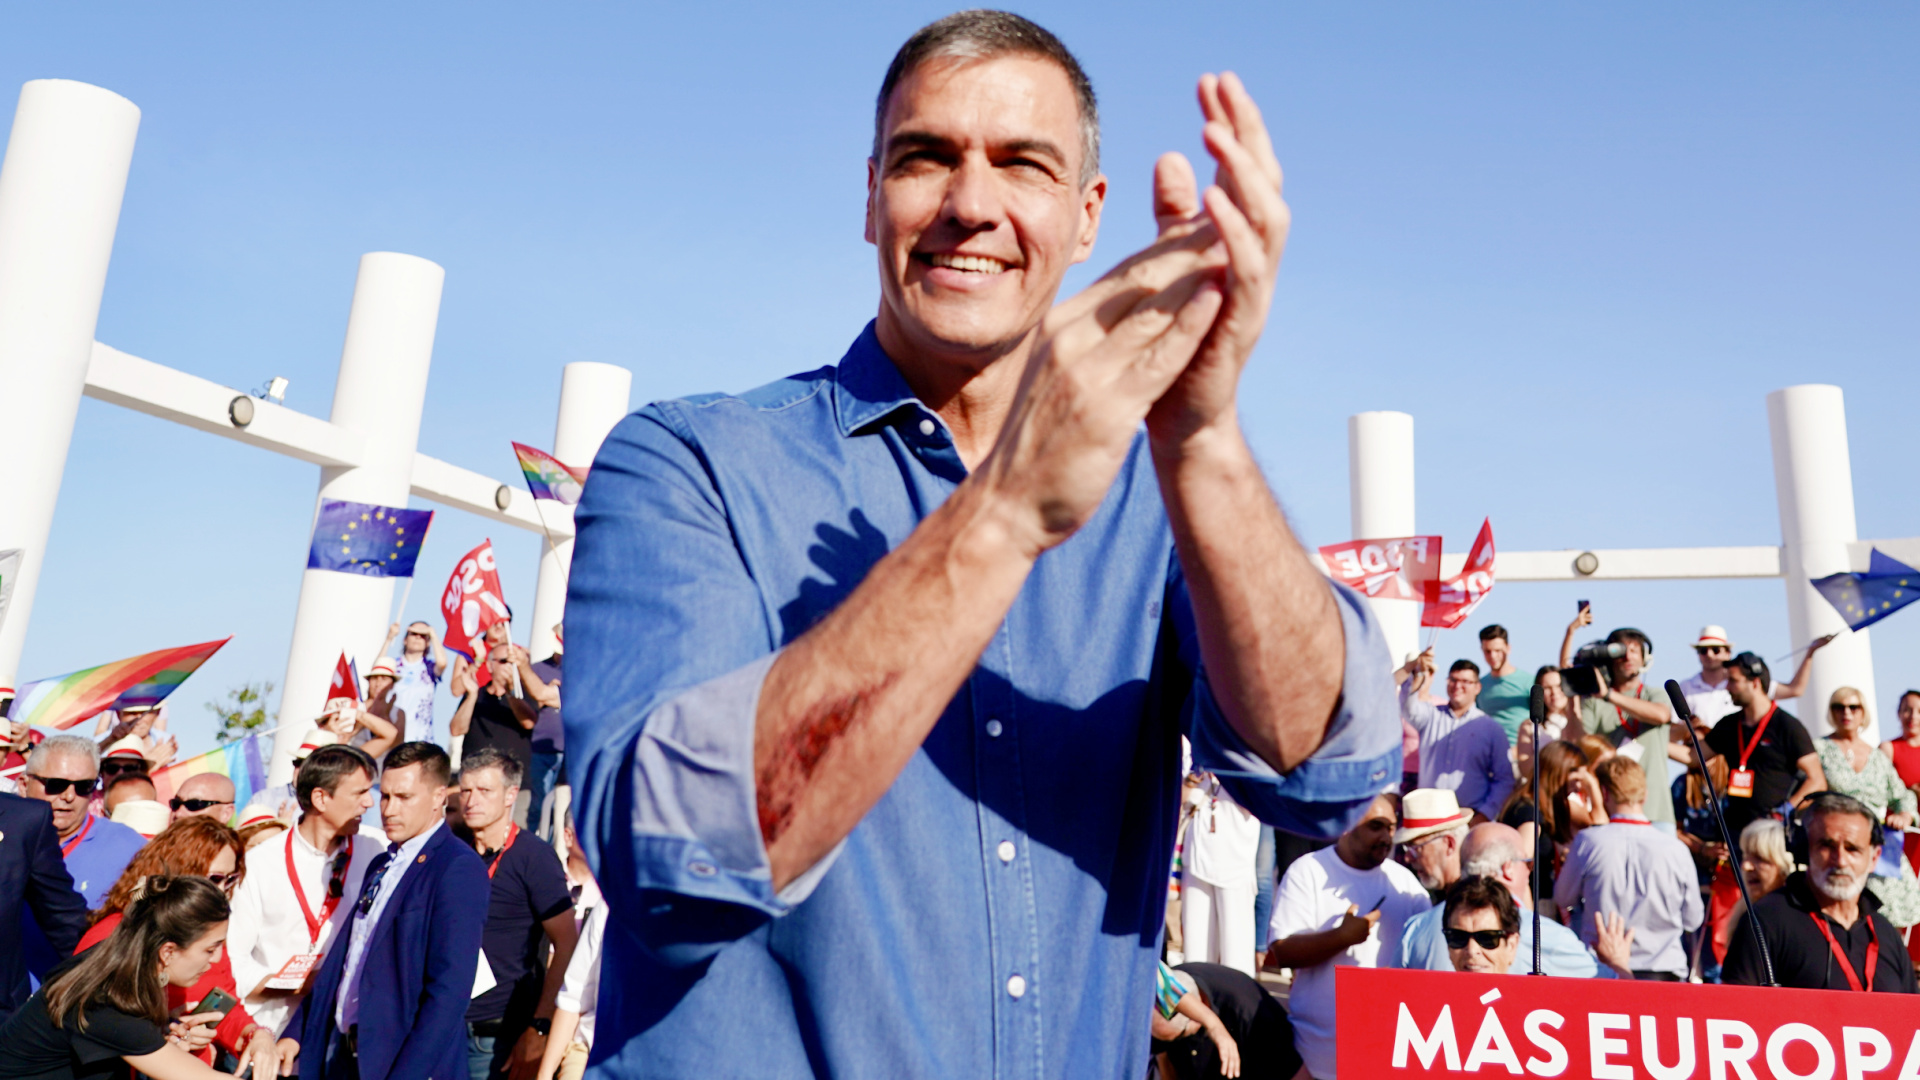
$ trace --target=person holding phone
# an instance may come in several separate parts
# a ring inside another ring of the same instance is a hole
[[[172,823],[137,854],[108,894],[74,953],[81,955],[106,941],[123,922],[127,910],[148,879],[155,876],[202,876],[220,888],[228,903],[246,874],[244,841],[222,821],[192,814]],[[168,1012],[182,1014],[169,1025],[169,1038],[204,1062],[214,1064],[216,1049],[237,1058],[240,1069],[252,1064],[258,1076],[276,1076],[280,1061],[295,1057],[299,1044],[293,1039],[276,1040],[273,1029],[256,1022],[238,1002],[238,989],[224,948],[194,984],[168,987]]]
[[[185,1038],[169,1029],[168,990],[194,987],[222,954],[230,907],[220,888],[204,877],[157,875],[143,879],[134,889],[113,934],[52,972],[47,983],[0,1029],[0,1080],[69,1080],[99,1076],[117,1059],[153,1080],[216,1080],[222,1075],[184,1049]],[[274,1060],[273,1075],[284,1074],[293,1066],[291,1058]]]

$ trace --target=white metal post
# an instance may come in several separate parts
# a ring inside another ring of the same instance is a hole
[[[0,550],[19,548],[24,552],[7,614],[0,622],[0,686],[14,683],[36,594],[75,420],[85,383],[113,244],[141,111],[127,99],[96,86],[65,80],[34,80],[23,85],[0,177],[0,463]]]
[[[574,362],[564,367],[553,453],[562,463],[576,468],[590,466],[607,434],[629,411],[632,375],[627,369],[598,362]],[[558,542],[550,545],[543,535],[529,649],[533,658],[542,658],[554,652],[553,627],[563,616],[573,541],[570,527],[567,535],[554,537]],[[555,503],[545,502],[537,507],[542,513],[555,514]]]
[[[1352,539],[1391,538],[1415,534],[1415,472],[1413,418],[1409,414],[1393,411],[1374,411],[1350,415],[1348,427]],[[1396,665],[1418,650],[1420,605],[1415,601],[1376,599],[1369,602],[1384,632],[1391,653]]]
[[[407,506],[445,271],[433,262],[410,255],[376,252],[361,257],[330,417],[333,426],[365,438],[365,453],[358,467],[322,467],[318,497],[400,507]],[[283,783],[290,775],[290,758],[323,710],[334,665],[343,650],[367,671],[384,636],[393,602],[394,579],[309,569],[304,573],[281,701],[270,780]]]
[[[1869,631],[1845,632],[1845,620],[1810,586],[1810,580],[1850,569],[1847,545],[1858,539],[1843,394],[1838,386],[1807,384],[1770,392],[1767,405],[1783,545],[1783,566],[1792,646],[1802,648],[1814,637],[1840,630],[1842,636],[1816,654],[1802,707],[1794,710],[1817,736],[1832,730],[1827,715],[1828,696],[1842,685],[1857,688],[1879,721]],[[1791,677],[1793,662],[1789,661],[1775,678]]]

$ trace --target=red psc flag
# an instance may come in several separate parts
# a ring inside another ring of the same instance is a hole
[[[472,661],[485,654],[483,639],[487,629],[496,623],[508,620],[509,617],[489,538],[460,560],[444,591],[441,605],[447,627],[445,645]]]
[[[1442,545],[1441,536],[1414,536],[1388,539],[1357,540],[1318,548],[1330,577],[1370,597],[1413,600],[1423,600],[1425,584],[1438,579]]]
[[[1484,521],[1460,574],[1447,580],[1431,580],[1425,583],[1421,626],[1449,629],[1459,626],[1487,595],[1495,585],[1495,547],[1489,519]]]

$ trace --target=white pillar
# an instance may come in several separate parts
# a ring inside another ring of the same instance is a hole
[[[1850,570],[1847,543],[1858,540],[1843,396],[1839,386],[1801,385],[1775,391],[1766,397],[1784,552],[1783,561],[1792,647],[1802,647],[1813,638],[1840,630],[1842,636],[1815,655],[1806,695],[1792,710],[1818,736],[1831,730],[1826,708],[1829,695],[1843,685],[1859,689],[1878,723],[1881,718],[1875,693],[1869,631],[1845,632],[1845,620],[1809,585],[1812,579]],[[1775,679],[1789,679],[1797,660],[1785,662]]]
[[[564,367],[553,454],[562,463],[576,468],[590,466],[607,434],[629,411],[632,376],[627,369],[598,362],[574,362]],[[552,628],[563,616],[573,540],[567,536],[551,546],[543,536],[529,648],[534,659],[551,655],[555,644]],[[553,502],[536,503],[536,510],[557,517]]]
[[[83,389],[140,115],[139,109],[124,97],[94,86],[66,80],[34,80],[23,85],[0,176],[0,550],[24,549],[10,604],[0,627],[0,686],[14,684],[43,564],[64,467]]]
[[[1350,491],[1352,539],[1393,538],[1415,534],[1415,474],[1413,419],[1409,414],[1393,411],[1375,411],[1351,415],[1348,423]],[[1418,650],[1420,604],[1413,600],[1373,599],[1369,602],[1385,634],[1389,649],[1396,665]]]
[[[433,262],[410,255],[376,252],[361,257],[330,417],[331,424],[366,440],[360,465],[349,468],[322,468],[318,498],[407,507],[445,271]],[[290,758],[324,707],[330,678],[343,650],[367,671],[385,635],[394,599],[394,579],[308,569],[304,573],[281,701],[270,780],[282,783],[290,774]]]

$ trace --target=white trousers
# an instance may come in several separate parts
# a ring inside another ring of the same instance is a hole
[[[1255,977],[1254,886],[1218,886],[1188,875],[1182,879],[1181,906],[1184,961],[1217,963]]]

